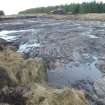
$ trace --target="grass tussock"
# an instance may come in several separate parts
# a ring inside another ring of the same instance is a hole
[[[18,54],[20,53],[10,52],[0,52],[0,87],[7,85],[8,86],[22,85],[31,84],[31,83],[44,81],[45,77],[45,71],[46,73],[45,66],[45,65],[42,59],[39,58],[31,59],[24,60],[22,56],[23,55]]]
[[[67,88],[63,89],[52,89],[48,88],[50,89],[44,87],[40,85],[36,85],[36,88],[33,89],[29,92],[24,95],[25,98],[26,96],[27,102],[26,100],[26,105],[89,105],[85,98],[85,96],[84,96],[83,92],[74,90],[74,89]]]

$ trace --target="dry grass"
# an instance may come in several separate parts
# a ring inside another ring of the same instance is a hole
[[[60,19],[64,19],[77,20],[94,20],[105,21],[105,13],[90,13],[86,14],[81,14],[67,15],[60,15],[46,14],[33,14],[31,15],[40,16],[44,16],[50,18]]]
[[[86,14],[82,14],[68,15],[47,15],[50,17],[57,19],[64,19],[77,20],[95,20],[93,21],[97,20],[101,21],[105,21],[105,13],[101,14],[103,13],[100,14],[96,13],[90,13]]]
[[[15,15],[5,16],[0,17],[0,18],[5,20],[6,19],[16,19],[21,18],[19,19],[24,18],[31,17],[29,18],[33,17],[36,18],[37,16],[41,17],[39,16],[44,17],[58,19],[64,19],[77,20],[95,20],[93,21],[97,20],[101,21],[105,21],[105,13],[95,13],[81,14],[71,14],[73,15],[69,14],[71,15],[68,14],[64,15],[50,14],[40,13],[36,13],[38,14],[29,14],[21,15],[23,14],[19,15]]]
[[[85,98],[84,94],[82,93],[84,92],[74,90],[74,89],[67,88],[63,89],[56,89],[46,88],[40,85],[36,85],[36,87],[29,92],[24,95],[24,98],[25,96],[27,100],[26,101],[26,105],[89,105]]]
[[[43,60],[39,58],[31,59],[23,59],[22,55],[18,53],[11,51],[6,51],[8,50],[0,52],[0,88],[2,88],[5,86],[10,86],[10,87],[23,85],[28,86],[29,83],[30,85],[30,90],[26,93],[22,94],[22,96],[21,98],[25,99],[25,104],[23,105],[89,105],[87,101],[83,92],[82,91],[78,91],[70,88],[58,89],[53,89],[50,87],[46,86],[42,86],[41,82],[42,83],[46,77],[46,70],[45,65]],[[0,103],[0,105],[7,105],[5,104],[4,104]]]
[[[45,64],[44,64],[43,60],[39,58],[31,59],[24,60],[20,54],[13,52],[9,51],[11,52],[5,51],[7,52],[0,52],[0,87],[2,87],[6,85],[8,86],[23,85],[31,84],[35,82],[39,82],[44,81],[44,80],[46,76],[45,74],[46,74]]]

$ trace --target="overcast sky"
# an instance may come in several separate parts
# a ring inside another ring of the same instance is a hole
[[[24,10],[30,8],[40,7],[45,6],[57,5],[64,4],[68,4],[72,2],[77,2],[78,4],[78,2],[95,1],[93,0],[0,0],[0,10],[5,10],[3,11],[7,14],[15,14],[22,10]],[[101,1],[105,2],[105,0],[96,0],[97,1]]]

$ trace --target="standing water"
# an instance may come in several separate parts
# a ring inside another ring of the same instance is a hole
[[[58,87],[71,86],[77,83],[78,85],[78,83],[83,81],[86,82],[92,83],[96,81],[98,79],[102,77],[102,73],[96,68],[95,64],[97,61],[96,57],[92,56],[94,57],[92,57],[86,60],[88,61],[85,62],[71,61],[67,63],[66,64],[59,61],[54,64],[55,67],[52,67],[52,69],[48,70],[48,83],[49,85]],[[89,61],[90,60],[92,61]]]

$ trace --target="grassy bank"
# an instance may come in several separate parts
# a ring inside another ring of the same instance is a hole
[[[100,21],[105,21],[105,13],[100,13],[102,14],[98,13],[90,13],[86,14],[82,14],[68,15],[50,15],[48,16],[56,19],[63,19],[76,20],[87,20]]]
[[[79,14],[65,15],[50,14],[42,13],[44,14],[40,13],[36,13],[38,14],[28,14],[22,15],[24,14],[18,15],[4,16],[0,17],[0,21],[4,20],[19,19],[23,19],[36,18],[40,18],[38,17],[45,18],[51,18],[61,20],[59,19],[68,20],[85,20],[100,21],[105,21],[105,13],[93,13],[83,14]]]

